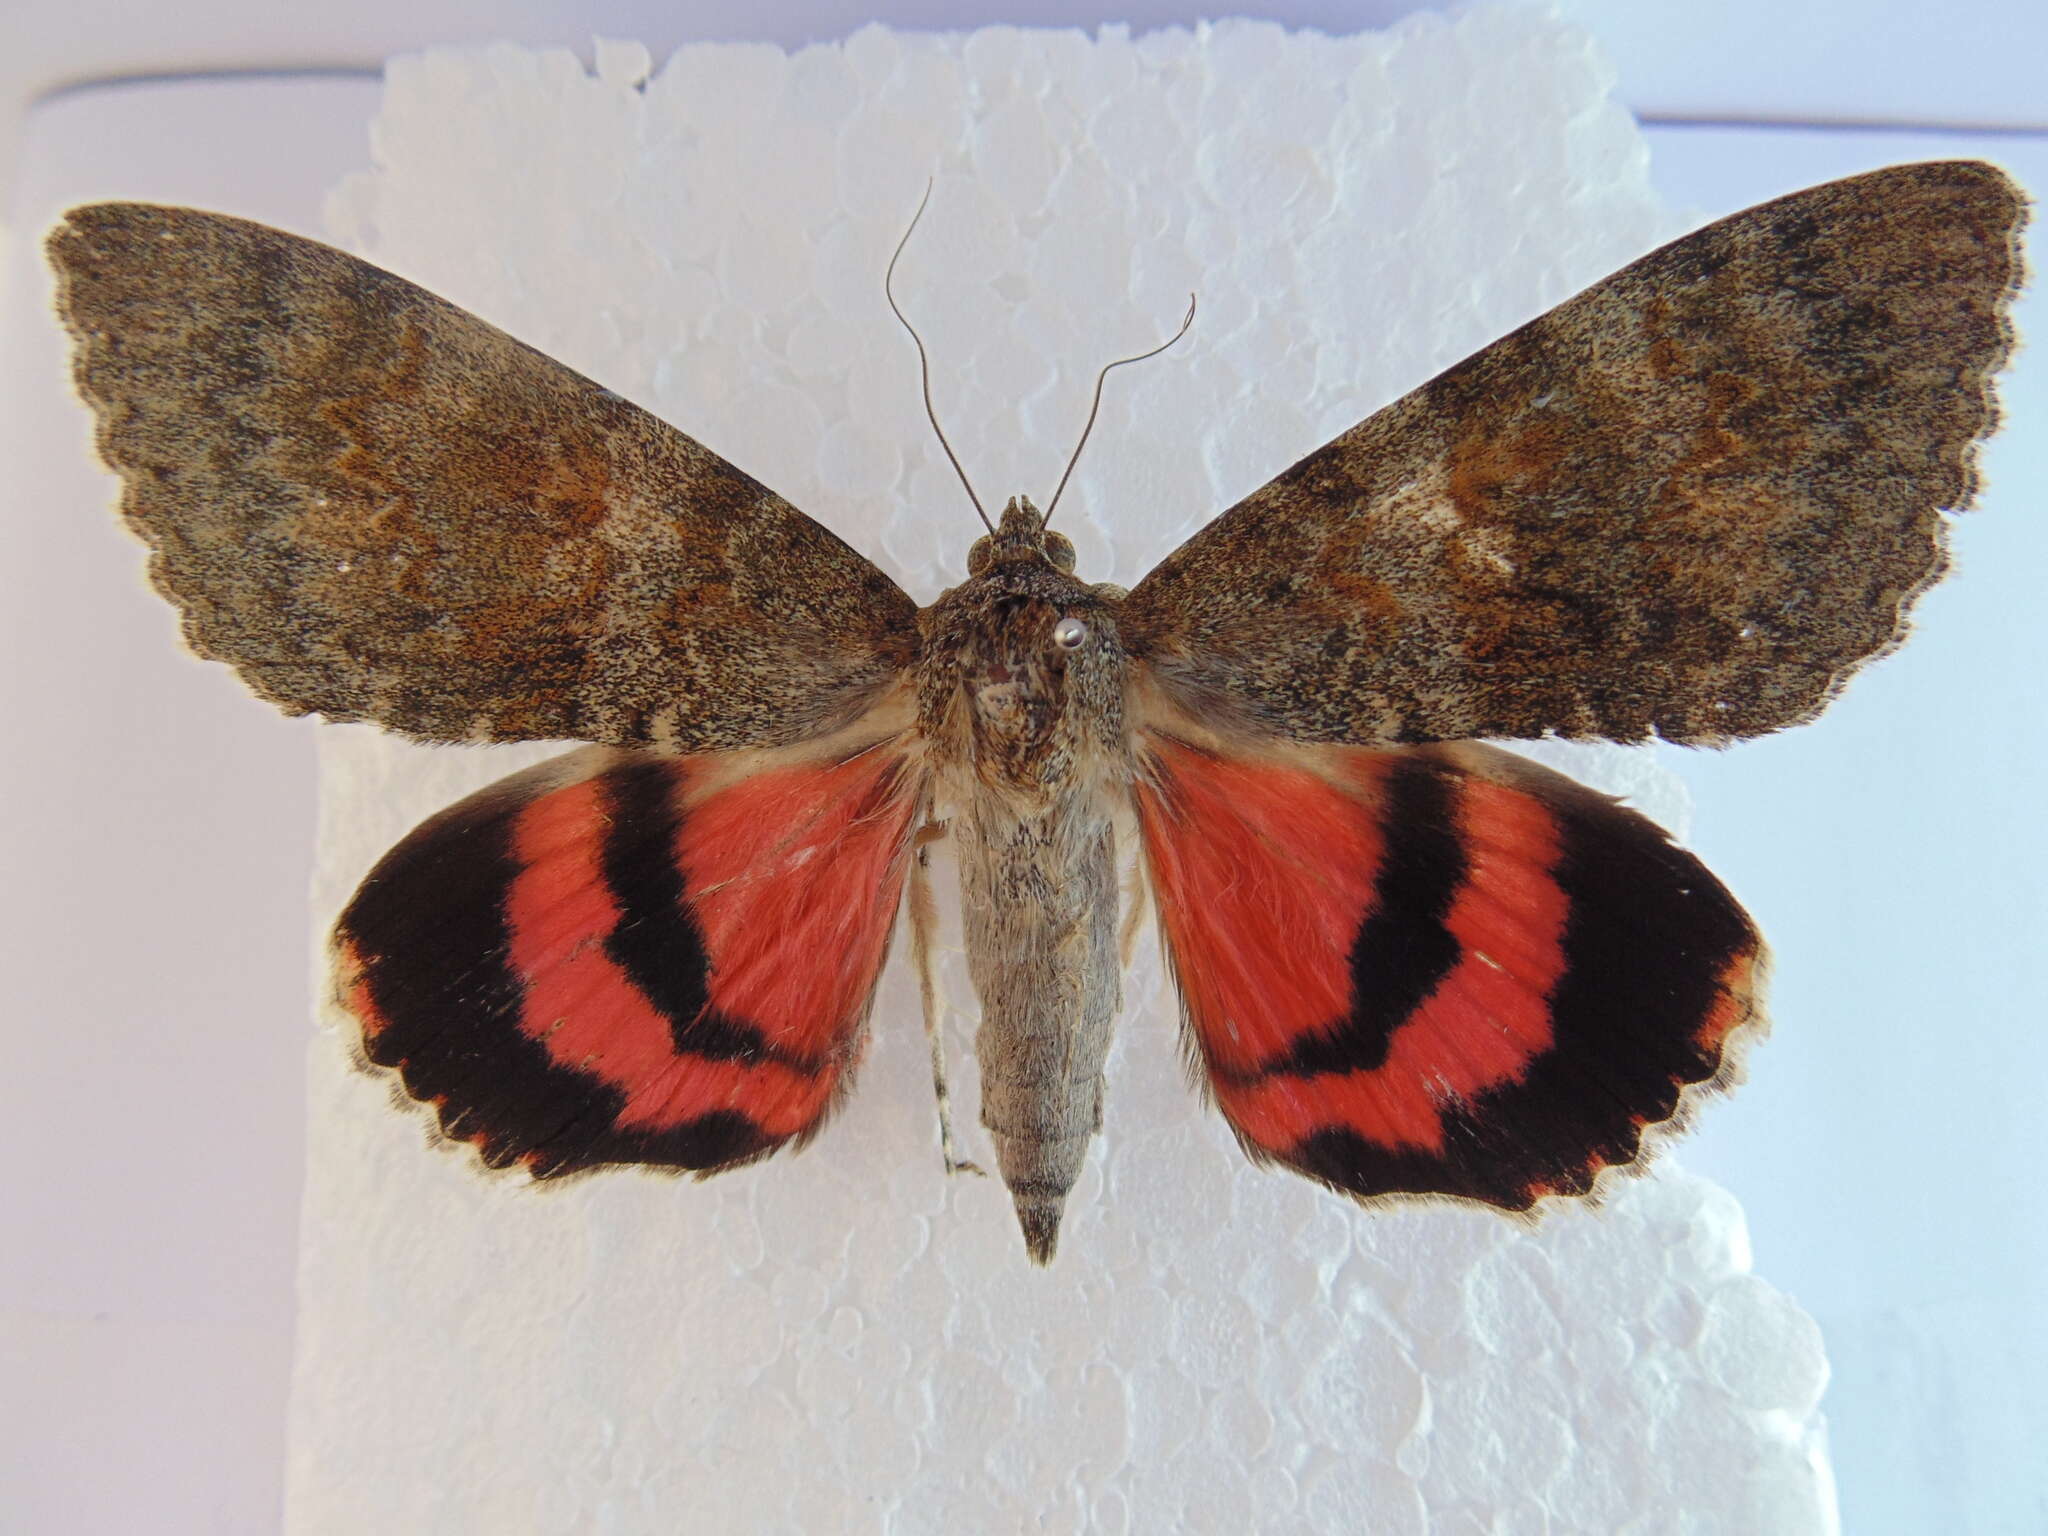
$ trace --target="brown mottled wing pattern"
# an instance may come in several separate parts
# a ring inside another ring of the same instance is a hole
[[[1964,161],[1900,166],[1814,188],[1727,218],[1658,250],[1471,357],[1303,460],[1198,533],[1133,590],[1119,622],[1125,639],[1184,710],[1293,739],[1371,744],[1555,735],[1713,743],[1769,732],[1813,717],[1858,664],[1897,643],[1911,601],[1944,567],[1944,510],[1966,507],[1975,488],[1974,445],[1996,422],[1991,382],[2012,345],[2006,309],[2021,276],[2022,194],[1998,169]]]
[[[718,456],[608,391],[420,288],[334,249],[241,220],[180,209],[108,203],[74,210],[49,238],[63,313],[77,343],[76,380],[98,415],[101,453],[124,478],[123,514],[151,548],[155,584],[184,611],[186,636],[198,654],[232,663],[258,694],[292,712],[366,721],[431,741],[568,738],[693,750],[773,745],[818,734],[860,711],[913,657],[915,608],[892,582],[844,543]]]

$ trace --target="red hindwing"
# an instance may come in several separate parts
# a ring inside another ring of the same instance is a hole
[[[1726,1080],[1733,1034],[1759,1022],[1760,939],[1744,913],[1707,871],[1645,818],[1558,774],[1500,750],[1470,745],[1380,751],[1330,746],[1269,759],[1218,755],[1168,737],[1150,737],[1137,799],[1146,855],[1194,1046],[1222,1109],[1248,1149],[1357,1195],[1447,1194],[1523,1210],[1545,1195],[1587,1193],[1601,1170],[1635,1160],[1646,1128],[1675,1116],[1687,1086]]]
[[[900,755],[880,749],[843,759],[724,777],[717,759],[587,749],[500,782],[422,824],[378,864],[337,924],[340,995],[359,1021],[368,1058],[398,1071],[410,1095],[433,1106],[447,1135],[471,1142],[493,1167],[519,1162],[541,1177],[622,1161],[706,1170],[751,1160],[816,1129],[846,1084],[895,917],[919,792]]]

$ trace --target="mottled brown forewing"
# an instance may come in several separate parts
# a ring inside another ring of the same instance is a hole
[[[232,663],[258,694],[292,712],[373,722],[428,741],[564,738],[698,750],[779,744],[815,734],[854,714],[912,659],[915,607],[889,579],[834,536],[701,445],[556,362],[409,283],[336,250],[248,222],[182,209],[112,203],[74,210],[49,239],[63,314],[78,344],[77,382],[98,415],[101,453],[124,478],[123,514],[151,547],[153,580],[184,613],[186,637],[199,654]]]
[[[2005,175],[1982,163],[1931,163],[1890,168],[1795,194],[1727,218],[1654,252],[1453,368],[1311,455],[1207,526],[1135,588],[1121,618],[1125,638],[1182,709],[1295,739],[1366,744],[1555,735],[1713,743],[1769,732],[1813,717],[1856,666],[1899,640],[1909,605],[1944,566],[1944,511],[1966,507],[1974,490],[1973,446],[1997,420],[1990,384],[2012,345],[2006,309],[2019,280],[2024,198]]]

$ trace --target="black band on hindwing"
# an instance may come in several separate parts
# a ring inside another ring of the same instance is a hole
[[[1458,963],[1462,947],[1444,923],[1467,871],[1466,854],[1456,825],[1458,778],[1427,758],[1405,755],[1393,764],[1384,783],[1384,844],[1370,906],[1350,949],[1351,1014],[1329,1032],[1302,1039],[1285,1056],[1262,1065],[1261,1071],[1305,1075],[1377,1069],[1385,1063],[1395,1031],[1433,992]]]
[[[1532,1059],[1524,1076],[1445,1110],[1442,1149],[1385,1147],[1343,1128],[1317,1132],[1289,1151],[1286,1162],[1337,1187],[1367,1196],[1396,1191],[1460,1196],[1524,1210],[1545,1194],[1585,1194],[1603,1168],[1631,1162],[1639,1153],[1645,1128],[1673,1115],[1685,1086],[1711,1080],[1722,1067],[1721,1050],[1698,1042],[1699,1028],[1723,1001],[1723,983],[1732,963],[1760,947],[1753,925],[1719,882],[1648,819],[1575,786],[1550,800],[1561,843],[1553,876],[1567,899],[1563,970],[1549,997],[1552,1044]]]
[[[501,1167],[524,1162],[536,1178],[565,1174],[605,1163],[634,1162],[686,1169],[712,1169],[757,1156],[777,1143],[744,1115],[720,1110],[659,1131],[620,1127],[626,1096],[613,1083],[552,1059],[543,1043],[519,1027],[527,986],[511,969],[505,900],[524,868],[514,849],[519,813],[533,797],[515,783],[489,789],[425,822],[382,859],[344,910],[336,934],[355,954],[379,1026],[365,1031],[362,1047],[371,1062],[398,1070],[409,1096],[436,1109],[444,1133],[474,1144],[487,1165]],[[671,838],[646,840],[652,848],[673,848]]]
[[[709,1000],[709,960],[701,931],[690,906],[677,842],[686,815],[678,793],[682,783],[669,762],[648,758],[606,772],[600,784],[613,816],[602,854],[603,875],[621,918],[606,940],[606,950],[646,999],[665,1016],[676,1051],[713,1059],[772,1060],[812,1073],[823,1069],[825,1063],[774,1047],[753,1023],[712,1009]]]

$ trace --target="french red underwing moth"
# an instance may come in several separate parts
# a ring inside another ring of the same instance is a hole
[[[815,1135],[849,1083],[898,911],[931,828],[957,837],[986,1126],[1033,1260],[1050,1260],[1065,1201],[1103,1119],[1103,1066],[1119,1001],[1119,850],[1143,865],[1181,998],[1189,1060],[1246,1149],[1362,1200],[1457,1198],[1515,1211],[1593,1191],[1738,1070],[1741,1045],[1762,1030],[1760,936],[1716,879],[1644,817],[1485,739],[1574,738],[1721,745],[1813,719],[1858,665],[1900,642],[1911,603],[1944,568],[1945,512],[1968,506],[2010,335],[2023,198],[1988,164],[1904,165],[1810,189],[1719,221],[1644,257],[1374,414],[1220,515],[1128,592],[1078,579],[1071,545],[1020,495],[969,553],[966,580],[923,610],[847,544],[684,434],[418,287],[324,245],[219,215],[125,203],[76,208],[48,241],[100,447],[190,644],[288,712],[367,721],[427,743],[566,739],[590,744],[467,798],[411,832],[365,879],[335,929],[336,986],[374,1062],[487,1163],[548,1179],[615,1163],[718,1172]]]

